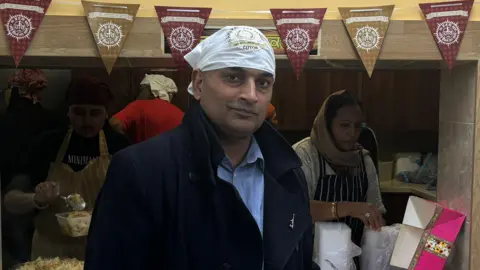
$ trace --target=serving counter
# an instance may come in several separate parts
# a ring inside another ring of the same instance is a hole
[[[436,201],[436,191],[431,191],[427,190],[427,185],[423,184],[414,184],[401,182],[397,180],[393,179],[394,180],[388,180],[380,181],[380,189],[382,194],[383,202],[388,212],[384,215],[387,225],[398,223],[402,223],[408,201],[409,196],[413,195],[431,201]]]
[[[389,181],[380,181],[380,189],[382,193],[409,193],[427,200],[436,201],[436,191],[427,190],[427,185],[423,184],[419,184],[405,183],[394,179]]]

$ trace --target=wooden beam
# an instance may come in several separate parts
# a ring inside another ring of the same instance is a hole
[[[89,65],[90,61],[86,59],[80,60],[75,58],[97,58],[94,65],[101,63],[94,40],[85,17],[63,16],[46,16],[31,45],[26,54],[26,60],[32,57],[42,57],[65,58],[69,59],[71,65]],[[441,56],[428,28],[424,21],[392,21],[385,39],[379,60],[442,60]],[[137,18],[123,48],[118,64],[122,66],[155,66],[158,61],[158,66],[166,65],[161,59],[170,58],[170,55],[163,54],[161,28],[157,18]],[[342,22],[338,20],[328,21],[323,21],[319,55],[310,57],[312,59],[329,60],[359,60]],[[480,22],[471,21],[464,37],[459,55],[457,60],[472,60],[480,58],[480,48],[474,40],[480,40]],[[274,27],[273,22],[269,20],[239,20],[211,19],[206,27],[219,27],[227,25],[249,25],[259,27]],[[10,56],[10,49],[5,37],[0,42],[0,56]],[[4,36],[4,30],[0,27],[0,36]],[[141,64],[137,62],[148,61],[148,65]],[[286,56],[279,56],[278,59],[286,59]],[[57,60],[51,59],[45,62],[54,62]],[[7,64],[1,60],[2,65]],[[166,62],[171,64],[171,59]],[[64,61],[60,60],[60,64]]]

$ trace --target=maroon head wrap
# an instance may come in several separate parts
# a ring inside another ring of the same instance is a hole
[[[48,86],[47,80],[44,74],[41,70],[37,69],[23,69],[16,72],[11,75],[8,81],[11,87],[17,87],[19,95],[23,97],[28,98],[36,102],[40,102],[40,94],[41,90],[42,90]]]
[[[110,91],[109,86],[105,83],[96,78],[90,77],[86,77],[73,80],[70,85],[67,92],[67,99],[68,105],[80,104],[99,105],[107,107],[109,103],[113,97]]]

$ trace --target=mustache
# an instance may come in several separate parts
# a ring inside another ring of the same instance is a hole
[[[258,113],[254,108],[247,106],[240,106],[238,105],[234,106],[229,105],[227,108],[235,110],[241,111],[252,114],[257,115],[258,115]]]

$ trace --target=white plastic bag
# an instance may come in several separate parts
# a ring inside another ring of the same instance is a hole
[[[368,228],[365,228],[362,241],[362,254],[360,257],[360,266],[362,270],[364,269],[371,270],[369,269],[382,270],[391,270],[390,261],[393,251],[398,234],[400,230],[400,224],[395,224],[391,226],[382,227],[381,231],[379,232],[374,231]]]
[[[324,270],[326,262],[326,266],[327,264],[326,270],[356,270],[356,266],[354,262],[353,258],[359,256],[362,252],[361,248],[357,246],[352,242],[351,245],[344,248],[336,252],[328,252],[323,259],[325,260],[324,267],[320,269]]]
[[[315,222],[315,228],[314,251],[313,258],[314,262],[323,270],[355,270],[356,268],[353,258],[359,256],[363,251],[351,241],[351,229],[344,223],[322,222]]]

